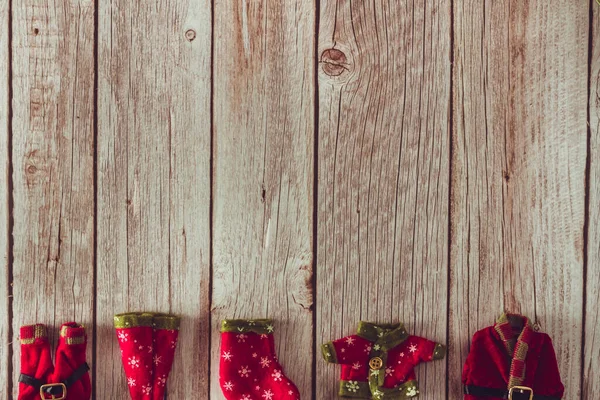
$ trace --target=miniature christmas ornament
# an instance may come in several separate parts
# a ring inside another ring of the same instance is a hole
[[[327,362],[342,364],[339,395],[343,397],[370,399],[406,399],[418,396],[418,384],[415,376],[414,367],[420,363],[444,358],[446,350],[444,345],[417,336],[409,335],[401,323],[393,324],[376,324],[365,322],[360,322],[358,327],[357,334],[349,336],[322,345],[322,355]]]
[[[177,343],[180,320],[178,316],[154,313],[126,313],[115,315],[114,320],[117,337],[121,350],[122,360],[131,398],[135,400],[163,400],[167,381],[172,366]]]
[[[50,344],[48,340],[46,327],[41,324],[20,327],[21,355],[21,369],[18,400],[60,399],[73,400],[89,400],[91,396],[91,386],[89,374],[89,367],[86,362],[86,345],[87,341],[84,327],[74,322],[69,322],[61,326],[58,344],[55,357],[56,363],[52,364]]]
[[[494,325],[476,332],[473,338],[471,348],[463,370],[464,400],[498,400],[502,399],[521,400],[561,400],[564,390],[560,376],[554,349],[550,338],[547,334],[534,331],[527,317],[511,314],[502,314]]]
[[[283,369],[276,356],[273,333],[274,329],[272,320],[262,319],[258,320],[222,320],[219,380],[224,395],[227,400],[296,400],[300,399],[299,391],[293,382],[284,375]]]

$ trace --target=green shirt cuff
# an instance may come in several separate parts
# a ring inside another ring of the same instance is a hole
[[[337,361],[335,349],[332,342],[328,342],[330,343],[323,344],[321,348],[323,357],[327,362],[332,363],[337,363]]]
[[[446,354],[446,346],[442,344],[437,343],[434,349],[432,356],[432,360],[439,360],[445,358]]]

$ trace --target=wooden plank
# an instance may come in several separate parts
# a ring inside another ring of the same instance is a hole
[[[326,0],[321,2],[319,42],[319,139],[317,332],[317,344],[355,333],[359,320],[384,323],[403,321],[410,333],[446,343],[446,318],[448,249],[450,60],[450,3],[443,1],[406,3],[381,0],[367,2]],[[440,399],[445,397],[446,366],[444,361],[419,365],[417,372],[423,399]],[[339,367],[326,364],[320,357],[317,361],[317,399],[337,398]]]
[[[32,0],[12,2],[12,78],[13,98],[12,133],[14,221],[13,312],[12,328],[15,334],[21,325],[38,322],[48,324],[55,342],[60,324],[74,320],[87,326],[89,338],[88,358],[92,363],[93,327],[94,225],[93,160],[94,2],[90,0],[76,0],[65,3],[48,4]],[[17,339],[13,341],[13,398],[17,395],[20,351]]]
[[[580,398],[583,274],[584,178],[586,151],[587,61],[588,2],[516,2],[504,0],[492,2],[468,1],[454,3],[455,37],[452,188],[450,326],[449,398],[459,398],[462,392],[461,373],[473,333],[492,324],[503,310],[525,314],[540,324],[542,330],[553,338],[566,391],[565,398]]]
[[[99,3],[98,100],[98,306],[98,383],[96,389],[98,398],[125,399],[129,397],[112,322],[113,313],[145,310],[177,313],[183,317],[175,363],[168,384],[168,397],[175,399],[200,398],[208,392],[208,323],[209,313],[210,109],[210,50],[211,12],[209,1],[172,0],[158,4],[150,2],[133,3],[125,0]]]
[[[590,29],[592,33],[592,51],[591,55],[589,113],[591,133],[589,151],[589,189],[587,223],[588,234],[587,239],[586,311],[585,316],[585,323],[583,376],[582,399],[600,398],[600,382],[597,378],[600,367],[600,249],[600,210],[598,206],[600,202],[600,32],[598,28],[600,21],[600,10],[595,3],[593,9],[593,17]]]
[[[0,167],[3,172],[0,176],[0,228],[0,271],[3,271],[0,275],[0,343],[4,344],[0,346],[0,393],[10,393],[9,367],[11,362],[9,353],[11,340],[10,331],[9,309],[10,305],[9,294],[9,257],[10,235],[9,198],[10,194],[9,179],[10,164],[9,153],[9,84],[1,84],[0,89]],[[9,3],[5,0],[0,0],[0,81],[9,83],[9,52],[10,48],[9,37]]]
[[[287,375],[297,384],[303,398],[312,398],[311,375],[313,341],[312,304],[312,264],[314,125],[314,56],[315,1],[270,0],[244,1],[215,2],[214,83],[214,229],[213,244],[214,258],[211,398],[223,398],[218,380],[220,320],[227,318],[250,318],[267,317],[275,319],[277,353]]]

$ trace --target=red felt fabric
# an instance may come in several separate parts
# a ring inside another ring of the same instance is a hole
[[[507,390],[511,364],[511,359],[497,331],[492,326],[476,332],[473,337],[471,349],[463,369],[463,384],[490,388]],[[529,349],[524,363],[525,371],[525,379],[522,385],[533,388],[535,394],[562,398],[564,389],[559,372],[555,354],[551,339],[547,334],[532,331],[528,343]],[[465,395],[464,400],[503,400],[500,398],[496,398]]]
[[[45,384],[62,382],[71,376],[75,370],[86,362],[86,338],[85,329],[80,325],[74,322],[68,322],[61,327],[58,346],[56,352],[56,363],[53,367],[51,356],[51,351],[46,332],[46,328],[41,324],[25,326],[20,329],[21,350],[21,373],[32,376]],[[88,400],[91,396],[91,386],[89,374],[86,372],[82,377],[67,389],[66,400]],[[39,390],[26,384],[20,382],[18,400],[40,400]],[[32,338],[34,343],[29,343]],[[47,395],[48,400],[52,397]]]
[[[34,377],[44,383],[48,383],[48,376],[52,373],[53,367],[51,356],[51,351],[44,325],[38,324],[36,325],[24,326],[20,328],[21,351],[21,373]],[[39,400],[39,391],[33,387],[19,382],[19,389],[18,400]],[[36,327],[39,332],[42,328],[44,331],[43,336],[35,337]],[[33,338],[34,343],[26,344],[25,341]]]
[[[416,380],[414,369],[418,364],[432,360],[436,342],[417,336],[409,335],[404,341],[388,351],[387,356],[387,366],[385,372],[384,388],[392,388],[408,381]],[[337,362],[342,365],[340,378],[344,381],[360,381],[367,382],[369,377],[369,363],[371,350],[375,343],[358,335],[351,335],[332,342],[336,353]]]
[[[172,367],[178,336],[178,330],[156,329],[149,326],[136,326],[127,328],[117,328],[116,331],[121,351],[122,360],[131,398],[135,400],[163,400],[169,374]]]
[[[293,382],[285,376],[276,356],[273,334],[260,334],[252,332],[238,333],[224,331],[221,335],[221,352],[219,378],[221,387],[226,400],[296,400],[300,399],[299,391]]]

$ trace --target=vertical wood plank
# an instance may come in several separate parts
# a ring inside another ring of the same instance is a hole
[[[9,374],[9,366],[11,362],[9,352],[11,339],[9,335],[10,326],[9,315],[10,302],[9,297],[9,248],[10,244],[9,203],[9,162],[9,88],[9,52],[10,48],[9,37],[9,0],[0,0],[0,81],[5,82],[0,87],[0,168],[3,172],[0,176],[0,269],[0,315],[0,354],[0,393],[6,393],[8,398],[10,381]]]
[[[589,151],[589,190],[587,224],[588,233],[587,238],[587,259],[586,302],[584,350],[582,399],[589,399],[600,398],[600,381],[597,377],[600,366],[600,231],[600,170],[600,29],[600,10],[598,4],[593,4],[593,19],[590,27],[592,34],[592,52],[591,56],[589,112],[591,133]]]
[[[158,3],[115,0],[99,2],[98,87],[98,310],[97,398],[102,399],[125,399],[129,397],[112,322],[114,313],[129,311],[156,311],[177,313],[183,317],[174,367],[168,383],[168,397],[175,399],[202,398],[208,391],[208,346],[210,234],[210,65],[211,1],[172,0]]]
[[[13,114],[12,118],[14,226],[13,332],[17,332],[21,325],[38,322],[48,324],[55,341],[61,323],[74,320],[87,326],[89,338],[88,359],[92,363],[91,352],[93,337],[94,216],[93,164],[94,1],[86,0],[54,3],[27,0],[12,2],[12,60]],[[16,338],[13,343],[13,398],[17,396],[20,349]]]
[[[355,333],[359,320],[384,323],[403,321],[410,333],[446,343],[446,320],[448,251],[450,60],[450,2],[440,1],[393,2],[378,0],[368,2],[325,0],[321,2],[319,42],[319,135],[317,344]],[[445,399],[445,361],[421,364],[416,371],[423,397],[427,399]],[[317,399],[337,398],[339,367],[327,364],[320,357],[317,361]]]
[[[492,324],[503,310],[525,314],[537,322],[553,338],[566,391],[565,398],[580,398],[583,273],[584,176],[586,151],[588,1],[558,2],[469,1],[455,2],[455,27],[452,191],[450,327],[449,398],[458,398],[462,395],[461,372],[473,332]]]
[[[214,186],[213,245],[214,257],[211,398],[223,398],[218,380],[220,320],[227,318],[273,318],[276,322],[276,350],[287,375],[298,385],[303,398],[312,398],[311,373],[313,341],[312,302],[312,265],[314,121],[314,57],[315,5],[312,0],[243,1],[215,2],[214,85]]]

